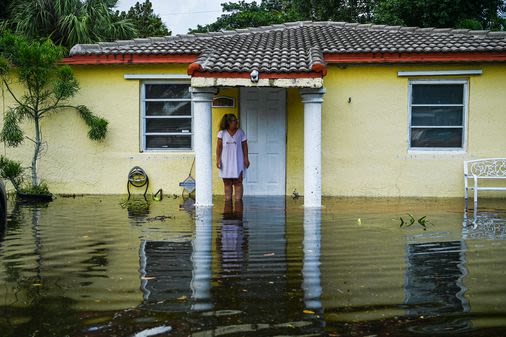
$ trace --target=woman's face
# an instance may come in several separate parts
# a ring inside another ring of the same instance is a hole
[[[229,124],[229,128],[230,130],[234,130],[238,128],[238,120],[234,117],[230,119]]]

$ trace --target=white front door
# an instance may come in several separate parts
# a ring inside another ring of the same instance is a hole
[[[241,88],[240,95],[240,126],[245,132],[248,140],[249,150],[250,167],[247,171],[244,183],[244,195],[285,195],[286,147],[286,90],[278,88]]]

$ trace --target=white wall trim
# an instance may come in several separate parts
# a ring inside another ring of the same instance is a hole
[[[483,74],[483,70],[479,69],[475,70],[446,70],[424,71],[398,71],[398,77],[415,76],[443,76],[466,75],[481,75]]]
[[[129,80],[187,80],[191,79],[191,76],[182,74],[124,74],[124,79]]]

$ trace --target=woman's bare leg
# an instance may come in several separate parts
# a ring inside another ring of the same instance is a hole
[[[243,196],[243,186],[242,182],[237,182],[234,184],[235,190],[235,200],[239,201],[242,200]]]
[[[225,197],[225,201],[231,201],[232,199],[232,191],[233,193],[232,183],[230,182],[224,182],[224,189]]]

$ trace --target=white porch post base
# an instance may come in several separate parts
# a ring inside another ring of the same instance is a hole
[[[212,101],[217,89],[213,88],[192,88],[192,99],[194,106],[194,147],[195,151],[196,195],[195,206],[212,206],[212,134]]]
[[[325,88],[313,89],[305,89],[299,90],[304,104],[304,207],[322,207],[321,198],[322,194],[321,181],[321,142],[322,134],[321,115],[323,99],[325,92]]]

